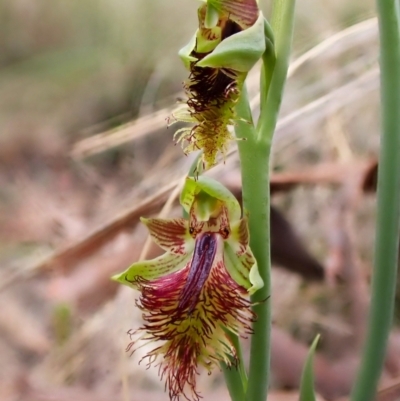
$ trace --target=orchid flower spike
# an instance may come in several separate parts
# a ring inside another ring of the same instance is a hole
[[[146,340],[144,344],[155,343],[155,347],[143,358],[148,358],[148,365],[156,364],[169,392],[170,399],[176,401],[183,397],[188,400],[199,400],[200,396],[196,388],[196,379],[200,365],[209,372],[221,362],[234,368],[238,361],[235,348],[226,332],[244,336],[252,333],[251,325],[255,318],[248,297],[264,285],[259,274],[256,261],[249,246],[249,234],[246,217],[241,217],[240,205],[234,196],[223,186],[210,178],[201,176],[196,179],[187,178],[180,200],[190,219],[142,219],[154,241],[167,252],[161,256],[152,260],[135,263],[125,271],[112,278],[117,281],[139,290],[141,294],[137,304],[143,312],[144,325],[135,332],[136,337],[127,349],[136,350],[138,340]]]
[[[226,155],[228,148],[229,141],[234,139],[228,126],[234,125],[236,119],[235,106],[237,102],[245,79],[248,72],[262,56],[268,46],[273,46],[272,32],[267,22],[260,11],[256,0],[206,0],[198,11],[199,27],[193,38],[179,53],[185,65],[190,71],[189,79],[184,86],[188,98],[185,104],[172,114],[171,124],[178,121],[195,124],[177,130],[174,137],[178,143],[182,143],[185,154],[198,150],[203,150],[202,160],[204,170],[216,164],[218,154]]]

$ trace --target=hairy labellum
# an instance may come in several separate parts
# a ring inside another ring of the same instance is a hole
[[[163,344],[147,354],[149,365],[156,364],[159,368],[161,377],[166,379],[166,385],[171,400],[179,400],[181,395],[186,399],[199,400],[200,396],[196,390],[196,379],[199,365],[210,371],[223,360],[229,367],[232,363],[229,356],[233,358],[233,363],[237,363],[236,352],[225,332],[226,329],[243,336],[252,333],[251,324],[255,317],[250,308],[250,302],[246,298],[247,291],[234,282],[221,262],[214,264],[201,264],[196,268],[188,266],[183,270],[153,281],[138,280],[137,285],[142,294],[139,301],[139,306],[143,311],[143,318],[146,324],[139,330],[146,334],[140,338],[150,342],[162,340]],[[202,277],[198,282],[190,281],[190,274]],[[195,283],[195,288],[190,287]]]
[[[175,136],[176,141],[183,144],[185,153],[190,153],[197,150],[203,150],[203,166],[206,170],[215,164],[219,153],[225,156],[228,150],[229,141],[234,139],[229,127],[234,125],[236,117],[235,108],[240,92],[242,83],[238,78],[240,74],[228,69],[216,69],[208,67],[201,68],[192,63],[189,80],[185,87],[188,98],[186,103],[187,107],[176,111],[173,115],[175,121],[193,122],[195,126],[182,128],[176,131]]]

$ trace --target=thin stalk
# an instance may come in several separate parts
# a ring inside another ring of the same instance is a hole
[[[377,215],[374,268],[372,280],[372,293],[368,332],[360,369],[352,395],[352,401],[369,401],[375,399],[376,390],[384,362],[387,341],[393,318],[399,239],[400,189],[400,52],[400,29],[398,0],[377,0],[380,40],[381,94],[382,129],[378,176]]]
[[[254,304],[253,309],[258,318],[253,327],[254,331],[251,342],[249,376],[246,400],[251,401],[265,401],[267,397],[270,361],[270,344],[271,310],[268,298],[271,292],[270,271],[271,267],[270,258],[270,215],[269,167],[272,138],[278,117],[288,66],[293,32],[294,10],[295,0],[275,0],[273,5],[272,24],[274,35],[274,46],[275,56],[268,52],[263,59],[263,65],[261,83],[261,110],[257,130],[254,127],[246,90],[244,89],[237,106],[238,117],[242,119],[236,126],[236,136],[244,140],[238,142],[241,164],[243,203],[244,210],[249,212],[250,245],[257,261],[260,274],[264,281],[264,287],[255,293],[251,300]]]
[[[252,300],[255,304],[253,308],[258,317],[253,327],[254,331],[251,343],[249,378],[246,399],[250,401],[264,401],[267,395],[270,354],[270,336],[271,314],[270,303],[267,299],[270,295],[270,265],[269,190],[269,159],[270,149],[268,143],[258,141],[253,123],[246,90],[244,88],[237,106],[237,115],[245,121],[239,121],[236,130],[237,138],[244,138],[244,140],[238,140],[238,144],[241,163],[243,202],[244,213],[248,213],[250,234],[250,245],[258,264],[259,271],[264,281],[264,287],[259,290],[252,296]]]
[[[236,350],[238,360],[238,364],[237,368],[233,366],[229,367],[225,364],[221,362],[221,368],[224,374],[225,379],[230,396],[232,401],[245,401],[245,394],[247,386],[247,376],[243,360],[242,350],[238,336],[230,332],[227,333],[231,340]]]
[[[257,126],[258,135],[268,141],[271,141],[277,122],[289,65],[294,23],[295,0],[274,0],[271,21],[271,25],[274,35],[275,61],[267,52],[267,57],[263,57],[263,66],[262,70],[263,76],[262,80],[261,106],[260,117]],[[274,69],[271,75],[271,68]]]

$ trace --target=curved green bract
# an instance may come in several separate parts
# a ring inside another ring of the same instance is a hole
[[[262,56],[266,48],[264,32],[264,17],[260,11],[257,21],[250,27],[223,40],[212,52],[195,64],[199,67],[224,68],[229,68],[241,72],[248,72]]]
[[[216,199],[223,202],[227,208],[229,218],[232,222],[240,219],[241,215],[241,209],[237,200],[229,190],[220,183],[206,176],[201,176],[196,179],[191,177],[187,177],[186,181],[181,194],[180,203],[188,214],[195,199],[199,194],[202,191],[210,197],[209,206],[213,205],[212,199]],[[202,195],[202,202],[206,202],[206,197]],[[207,216],[202,216],[202,220]]]

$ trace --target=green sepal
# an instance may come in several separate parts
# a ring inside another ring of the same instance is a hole
[[[180,202],[185,211],[189,213],[195,199],[199,194],[202,191],[210,197],[221,201],[226,205],[230,221],[235,221],[240,219],[241,215],[241,211],[240,204],[232,193],[220,183],[206,176],[201,176],[196,179],[187,176],[180,198]],[[202,201],[206,198],[202,194]],[[212,205],[211,200],[209,204]]]
[[[190,63],[198,60],[196,58],[190,55],[195,48],[196,44],[196,40],[198,32],[198,30],[196,33],[184,47],[180,49],[178,53],[186,68],[190,70]]]
[[[247,289],[249,294],[251,295],[264,286],[264,282],[259,273],[258,265],[249,247],[243,255],[237,255],[228,242],[224,242],[224,260],[225,266],[233,280],[238,284]]]
[[[313,360],[315,351],[320,337],[319,333],[315,338],[309,350],[306,361],[304,365],[301,380],[300,392],[300,396],[299,401],[314,401],[316,400],[314,388]]]
[[[138,277],[148,280],[153,280],[163,276],[180,270],[185,267],[190,260],[191,254],[176,255],[178,254],[165,253],[159,257],[151,260],[138,262],[133,264],[123,272],[112,276],[112,280],[113,280],[130,287],[136,288],[135,282]]]
[[[198,62],[196,65],[200,67],[225,68],[229,68],[239,72],[248,72],[262,56],[265,51],[266,47],[264,32],[264,18],[261,11],[257,20],[254,25],[240,32],[226,38],[209,54]]]

